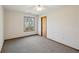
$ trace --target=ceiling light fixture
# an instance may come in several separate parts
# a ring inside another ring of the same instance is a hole
[[[43,11],[45,8],[43,6],[37,5],[37,7],[36,5],[34,9],[37,11]]]

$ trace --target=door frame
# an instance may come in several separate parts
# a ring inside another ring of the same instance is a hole
[[[42,29],[42,24],[43,26],[42,22],[42,18],[46,17],[44,18],[46,18],[46,36],[44,37],[47,37],[47,16],[43,16],[41,18],[41,36],[43,36],[42,33],[43,32]]]

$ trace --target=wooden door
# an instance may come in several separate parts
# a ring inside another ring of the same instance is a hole
[[[45,16],[41,18],[41,35],[45,37],[47,37],[47,17]]]

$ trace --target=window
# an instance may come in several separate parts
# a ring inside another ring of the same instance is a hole
[[[35,17],[32,17],[24,16],[24,32],[35,31]]]

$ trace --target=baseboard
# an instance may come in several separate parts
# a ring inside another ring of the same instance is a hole
[[[73,47],[67,45],[63,43],[53,40],[54,39],[46,38],[52,41],[56,42],[63,45],[73,49],[79,51],[79,49],[77,49]]]
[[[6,39],[5,38],[5,42],[6,40],[15,39],[27,37],[38,35],[39,34],[33,34],[31,35],[23,36],[14,38]]]

